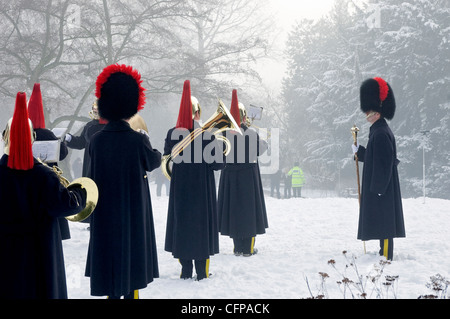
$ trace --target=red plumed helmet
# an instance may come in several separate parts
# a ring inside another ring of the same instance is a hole
[[[32,125],[28,114],[26,97],[26,93],[22,92],[17,93],[14,115],[11,122],[9,136],[9,148],[8,167],[12,169],[21,170],[28,170],[33,168],[34,164],[34,160],[32,150]]]
[[[237,95],[237,91],[235,88],[232,92],[232,99],[231,103],[230,112],[234,119],[237,124],[240,125],[241,123],[240,115],[239,104]]]
[[[185,128],[190,130],[193,129],[192,111],[191,90],[190,85],[190,81],[186,80],[184,83],[182,96],[181,100],[179,113],[178,118],[176,125],[176,128]]]
[[[41,91],[39,83],[35,83],[33,89],[28,105],[28,111],[29,117],[32,123],[34,128],[37,129],[45,128],[45,121]]]

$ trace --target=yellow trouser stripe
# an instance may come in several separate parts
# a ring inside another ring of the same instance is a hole
[[[388,258],[388,246],[389,240],[387,239],[384,240],[383,254],[386,259]]]
[[[138,290],[134,290],[134,299],[139,299],[139,291]]]
[[[206,274],[206,278],[209,278],[209,268],[210,260],[209,257],[206,261],[206,270],[205,268]]]
[[[254,249],[255,237],[252,237],[251,245],[250,252],[252,255],[254,253]]]

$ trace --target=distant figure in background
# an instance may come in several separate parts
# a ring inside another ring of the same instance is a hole
[[[35,83],[33,89],[28,105],[28,109],[29,117],[33,125],[34,130],[36,134],[36,141],[48,141],[59,140],[52,131],[46,128],[45,124],[45,120],[43,108],[43,102],[39,83]],[[70,231],[67,219],[63,218],[57,218],[60,226],[61,234],[63,240],[70,239]],[[68,150],[66,146],[62,140],[60,143],[60,149],[59,160],[61,161],[65,159],[68,154]],[[58,166],[58,162],[47,162],[45,163],[51,167]],[[40,159],[45,162],[46,159]]]
[[[288,173],[289,169],[285,169],[284,173],[283,171],[284,187],[284,198],[291,198],[292,194],[291,195],[292,180],[291,176],[288,175]]]
[[[272,174],[271,174],[270,178],[271,184],[271,197],[274,197],[274,191],[276,191],[276,193],[278,200],[281,196],[280,191],[280,185],[281,175],[282,173],[280,169],[278,171]]]
[[[304,176],[303,172],[300,168],[298,162],[295,162],[294,167],[288,172],[288,176],[291,176],[291,184],[293,192],[293,197],[301,197],[301,188],[303,187],[304,183]]]
[[[74,177],[75,178],[83,177],[82,176],[82,162],[80,158],[78,156],[72,165],[72,169]]]
[[[155,182],[157,187],[156,189],[156,193],[158,197],[160,197],[162,193],[162,189],[164,185],[165,189],[165,192],[166,196],[169,196],[170,185],[170,181],[165,177],[160,167],[153,171],[153,174],[155,178]]]

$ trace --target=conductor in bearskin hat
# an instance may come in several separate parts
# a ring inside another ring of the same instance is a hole
[[[65,188],[53,170],[33,157],[32,146],[34,135],[33,126],[28,114],[25,92],[19,92],[17,96],[14,114],[3,133],[3,139],[5,143],[5,153],[0,160],[0,253],[2,257],[0,264],[1,282],[0,299],[67,299],[66,280],[61,235],[57,218],[78,214],[86,207],[87,194],[80,184]]]
[[[364,81],[360,88],[360,110],[365,113],[367,121],[371,123],[368,142],[366,147],[358,145],[351,145],[358,161],[364,162],[362,177],[360,211],[357,238],[364,241],[369,240],[380,240],[380,255],[384,256],[389,260],[393,260],[393,238],[405,237],[405,230],[402,206],[402,202],[398,172],[398,162],[395,138],[387,122],[395,116],[396,106],[394,93],[391,87],[383,78],[375,77]]]
[[[127,121],[143,108],[145,101],[145,96],[140,73],[130,66],[115,64],[105,68],[97,78],[95,95],[98,99],[98,108],[100,117],[108,121],[104,128],[93,136],[89,143],[88,150],[91,161],[88,175],[98,184],[99,198],[95,212],[91,215],[89,244],[86,268],[86,275],[90,277],[91,295],[98,296],[107,296],[111,299],[118,299],[122,297],[129,299],[139,299],[139,289],[142,289],[159,276],[152,207],[147,174],[161,165],[161,153],[152,147],[148,135],[134,130]]]
[[[219,253],[219,243],[217,223],[217,208],[214,170],[219,170],[223,168],[223,157],[218,161],[209,160],[205,148],[220,150],[221,146],[210,132],[204,131],[183,149],[181,159],[173,161],[170,187],[168,212],[165,242],[165,250],[172,253],[173,257],[179,260],[182,268],[180,278],[185,279],[193,278],[194,267],[196,274],[196,280],[201,280],[209,277],[210,256]],[[193,99],[191,93],[190,81],[186,80],[184,83],[178,119],[175,127],[169,130],[165,139],[164,156],[171,154],[173,147],[195,130],[201,130],[198,122],[200,113],[198,109],[193,113]]]
[[[226,165],[222,172],[220,179],[218,197],[219,227],[220,233],[233,239],[235,255],[248,257],[256,254],[255,243],[256,236],[264,234],[268,224],[264,195],[259,168],[258,157],[267,150],[267,142],[260,139],[256,131],[248,127],[245,106],[238,101],[237,91],[233,89],[230,111],[236,122],[240,124],[241,135],[229,131],[226,135],[231,144],[231,151],[226,160]]]

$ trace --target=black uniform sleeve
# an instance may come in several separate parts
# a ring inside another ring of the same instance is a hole
[[[142,133],[143,145],[144,143],[145,157],[145,170],[149,172],[153,171],[154,169],[159,167],[161,164],[161,154],[157,149],[153,149],[153,148],[148,137],[143,134]]]
[[[68,189],[61,184],[56,174],[49,169],[46,169],[44,177],[45,181],[42,186],[46,188],[45,195],[46,204],[48,208],[49,215],[56,217],[62,217],[76,214],[83,210],[86,204],[86,192],[75,186],[73,190]]]

